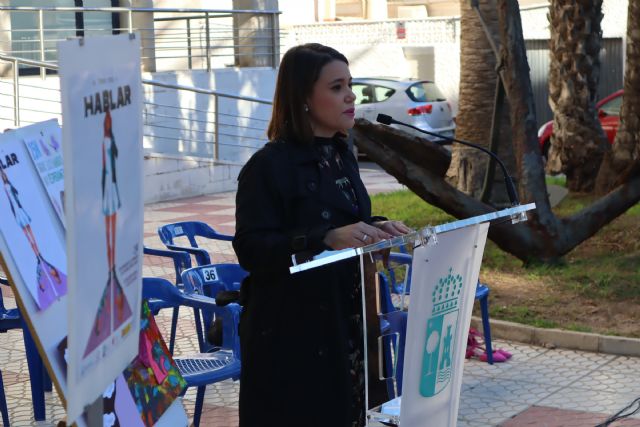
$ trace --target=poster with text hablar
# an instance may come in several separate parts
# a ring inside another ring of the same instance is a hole
[[[65,213],[67,220],[67,247],[69,280],[68,383],[67,414],[70,421],[76,420],[88,406],[96,400],[138,353],[143,235],[142,154],[142,98],[139,37],[123,35],[70,40],[58,43],[63,121],[63,147],[65,175]]]
[[[56,119],[53,119],[21,128],[16,131],[24,143],[54,209],[63,226],[65,225],[64,210],[64,181],[62,147],[62,131]]]
[[[0,173],[2,188],[0,192],[0,229],[11,253],[2,253],[5,257],[10,256],[14,261],[23,283],[33,299],[38,310],[45,310],[50,306],[67,294],[67,265],[64,240],[56,233],[55,215],[49,216],[50,209],[46,206],[49,202],[24,145],[17,131],[11,131],[0,135]]]

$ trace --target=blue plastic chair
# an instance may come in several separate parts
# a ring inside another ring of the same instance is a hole
[[[9,309],[5,308],[1,291],[0,294],[0,333],[5,333],[9,330],[16,329],[22,329],[29,372],[34,415],[34,419],[37,421],[45,420],[45,399],[44,394],[45,390],[51,390],[51,383],[37,349],[37,347],[29,331],[27,326],[21,316],[18,308]],[[2,414],[3,424],[9,427],[9,420],[3,381],[2,380],[0,370],[0,394],[0,411]],[[0,285],[9,286],[7,278],[0,276]]]
[[[392,252],[389,257],[389,262],[390,268],[386,270],[390,280],[390,287],[395,294],[410,294],[411,286],[411,272],[412,256],[405,253]],[[487,362],[493,365],[493,355],[489,317],[488,301],[489,289],[487,285],[478,282],[475,297],[480,303],[483,332],[487,355]],[[396,275],[392,264],[403,265],[407,265],[406,277],[407,281],[400,281],[396,280]]]
[[[476,288],[475,299],[480,301],[481,315],[483,327],[483,332],[485,343],[487,357],[487,361],[489,364],[493,364],[493,354],[491,336],[488,304],[489,288],[486,284],[480,283],[479,280]]]
[[[408,312],[402,311],[393,311],[393,312],[381,314],[381,318],[389,325],[386,335],[383,336],[383,342],[384,372],[385,372],[388,394],[390,400],[402,395],[402,382],[406,333]]]
[[[6,309],[3,302],[1,290],[0,292],[0,332],[6,332],[7,330],[21,328],[22,325],[18,309]],[[4,386],[1,369],[0,371],[0,410],[2,417],[4,427],[9,427],[10,425],[8,410],[4,388]]]
[[[208,296],[214,297],[217,292],[221,290],[232,291],[238,291],[242,282],[249,273],[238,264],[228,263],[220,263],[194,267],[182,272],[182,279],[186,293],[196,293]]]
[[[382,337],[381,341],[383,347],[381,353],[383,360],[383,371],[385,375],[388,394],[390,400],[398,396],[402,386],[402,375],[404,352],[404,343],[406,332],[406,319],[407,313],[396,309],[392,302],[389,282],[387,278],[382,272],[378,272],[380,311],[379,317]],[[404,317],[404,327],[402,323]]]
[[[412,255],[406,253],[394,252],[389,253],[389,268],[385,271],[389,276],[392,292],[398,294],[410,294],[410,279],[412,271]],[[405,277],[408,278],[406,282],[406,290],[405,287],[405,281],[397,281],[394,265],[405,265],[406,267]]]
[[[179,251],[173,251],[162,249],[157,249],[149,248],[145,246],[142,252],[146,255],[162,257],[172,259],[175,273],[175,287],[182,288],[182,278],[181,273],[185,270],[191,268],[191,259],[188,253]],[[174,351],[177,323],[179,315],[179,305],[172,305],[165,301],[153,299],[149,301],[149,307],[152,313],[156,314],[162,309],[169,308],[173,308],[170,335],[169,350],[172,355]]]
[[[165,225],[158,228],[158,233],[161,240],[168,249],[187,252],[194,255],[197,264],[200,266],[211,264],[211,259],[209,253],[204,249],[199,247],[195,237],[199,237],[225,241],[233,241],[233,236],[218,233],[206,223],[197,221],[188,221],[184,222],[179,222]],[[180,246],[175,244],[174,239],[186,236],[191,246]]]
[[[182,280],[186,294],[197,294],[215,298],[219,291],[239,291],[242,280],[249,274],[238,264],[211,264],[203,266],[193,267],[182,272]],[[209,351],[211,348],[206,341],[205,337],[206,331],[204,325],[210,325],[213,320],[212,312],[203,311],[202,321],[198,312],[195,315],[196,328],[197,332],[200,351]]]
[[[181,357],[175,357],[174,359],[180,372],[186,381],[188,387],[198,387],[197,392],[193,425],[199,426],[206,387],[208,385],[228,379],[239,380],[241,366],[240,361],[240,347],[238,329],[241,308],[238,304],[232,303],[222,307],[217,305],[213,299],[202,295],[188,295],[180,291],[167,280],[159,278],[143,278],[143,299],[155,299],[190,307],[194,309],[211,311],[223,318],[223,343],[220,349],[212,353],[202,353]]]
[[[8,413],[8,409],[4,390],[4,386],[1,369],[0,372],[0,410],[2,417],[4,427],[10,427],[9,417]]]

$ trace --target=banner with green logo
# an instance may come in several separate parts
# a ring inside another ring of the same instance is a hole
[[[408,318],[403,379],[403,393],[400,419],[403,427],[456,426],[466,344],[477,283],[489,224],[485,223],[439,234],[437,244],[432,246],[422,246],[414,250],[411,281],[412,285],[411,302]]]

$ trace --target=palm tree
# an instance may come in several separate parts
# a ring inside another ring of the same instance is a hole
[[[500,59],[504,69],[502,74],[506,97],[509,101],[509,109],[513,147],[519,179],[518,190],[521,202],[536,202],[536,210],[530,214],[527,222],[515,225],[493,224],[489,230],[489,238],[505,251],[526,262],[538,262],[555,263],[582,242],[592,236],[600,229],[640,201],[640,167],[625,175],[624,182],[608,194],[571,216],[559,217],[551,210],[545,182],[543,166],[536,133],[537,128],[531,83],[517,0],[496,0],[500,39]],[[422,144],[416,144],[415,138],[395,129],[372,124],[359,118],[354,129],[356,143],[361,150],[425,201],[442,209],[459,219],[495,211],[494,207],[477,200],[451,186],[444,178],[448,165],[448,153],[440,146],[425,140]],[[640,73],[637,61],[632,72]]]
[[[612,150],[606,154],[599,172],[596,185],[596,191],[601,194],[608,192],[618,185],[639,166],[640,158],[640,19],[640,0],[629,0],[628,11],[626,50],[626,67],[624,81],[624,92],[621,110],[621,121]]]
[[[549,81],[549,103],[554,114],[554,131],[551,141],[551,149],[549,154],[550,168],[555,171],[561,170],[567,177],[567,186],[570,191],[585,192],[593,190],[597,173],[604,153],[608,148],[608,144],[597,117],[595,106],[600,67],[599,56],[602,34],[600,23],[602,19],[602,0],[551,0],[548,17],[551,29],[549,46],[551,55]]]
[[[496,69],[496,56],[483,27],[483,21],[495,47],[499,44],[493,37],[498,33],[498,18],[494,0],[480,0],[478,5],[482,15],[482,21],[467,1],[460,1],[461,19],[460,48],[461,64],[459,94],[459,110],[456,118],[457,122],[456,137],[465,140],[471,141],[486,148],[490,148],[491,138],[491,122],[487,120],[493,112],[496,87],[498,76]],[[453,148],[451,165],[447,174],[449,181],[461,191],[479,199],[481,195],[488,163],[488,156],[477,150],[455,144]],[[499,119],[499,130],[503,140],[508,140],[509,122],[507,109],[501,109]],[[509,144],[502,144],[499,153],[503,159],[513,159]],[[494,191],[496,195],[505,193],[500,191]],[[498,183],[502,184],[498,176]]]
[[[492,111],[493,107],[493,95],[497,77],[495,70],[495,57],[477,16],[475,12],[466,1],[460,1],[461,19],[460,48],[461,64],[465,64],[460,70],[459,101],[459,110],[456,117],[458,125],[456,131],[456,137],[465,140],[471,140],[482,146],[488,147],[490,142],[490,127],[486,125],[487,112]],[[461,191],[475,197],[480,195],[482,180],[487,164],[487,157],[476,150],[460,145],[454,145],[452,151],[452,162],[448,174],[450,181]],[[491,16],[490,23],[495,26],[495,9],[487,7],[487,0],[482,0],[480,6],[487,16]]]

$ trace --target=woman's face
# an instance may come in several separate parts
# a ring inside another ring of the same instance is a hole
[[[314,135],[321,137],[332,137],[338,132],[342,132],[354,126],[354,107],[355,95],[351,89],[351,77],[347,63],[338,60],[333,60],[322,68],[318,79],[314,85],[310,96],[307,100],[309,118]]]

